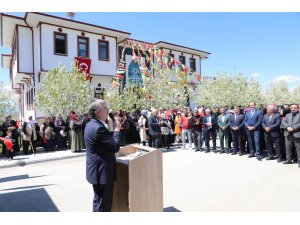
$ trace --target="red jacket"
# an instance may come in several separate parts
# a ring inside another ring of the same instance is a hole
[[[185,116],[184,114],[182,117],[182,129],[186,129],[185,130],[191,129],[190,120],[190,118]]]

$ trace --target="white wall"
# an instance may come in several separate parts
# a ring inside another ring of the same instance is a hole
[[[56,67],[61,63],[65,64],[68,67],[70,67],[71,63],[74,62],[74,57],[77,57],[77,35],[81,36],[81,32],[79,31],[63,28],[62,33],[67,33],[68,52],[67,56],[54,55],[54,31],[58,31],[59,27],[55,27],[50,25],[43,24],[41,25],[42,55],[42,70],[50,70],[55,67]],[[91,34],[86,32],[84,36],[89,38],[89,43],[90,59],[92,60],[90,74],[105,75],[109,75],[114,76],[116,69],[116,58],[117,60],[116,51],[116,39],[111,37],[105,37],[105,41],[109,41],[109,61],[102,61],[98,60],[98,39],[102,41],[102,35]]]
[[[18,51],[19,63],[19,73],[33,73],[33,61],[32,42],[32,33],[30,29],[28,28],[22,27],[18,27],[18,45],[19,53]]]

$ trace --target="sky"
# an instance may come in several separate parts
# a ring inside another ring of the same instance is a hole
[[[279,13],[269,12],[264,13],[254,12],[218,12],[178,13],[172,12],[158,13],[131,13],[127,12],[119,13],[106,13],[78,12],[75,17],[76,20],[116,29],[126,31],[131,33],[131,38],[149,42],[165,41],[209,52],[211,53],[208,59],[202,62],[202,76],[214,76],[218,73],[224,73],[231,74],[242,73],[248,77],[252,77],[258,80],[264,89],[267,87],[269,81],[273,80],[277,81],[284,79],[287,81],[290,89],[300,85],[300,13],[286,12]],[[0,68],[0,80],[3,81],[5,86],[9,85],[9,72]],[[65,12],[46,13],[50,14],[63,17],[67,17]],[[11,49],[4,48],[0,47],[0,54],[6,53],[10,53]],[[8,13],[23,17],[26,13]]]

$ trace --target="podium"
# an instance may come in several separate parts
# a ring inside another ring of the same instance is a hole
[[[114,189],[112,209],[113,212],[163,212],[163,190],[162,155],[162,151],[158,149],[142,146],[137,144],[133,144],[120,148],[119,152],[116,155],[117,180],[114,185]]]

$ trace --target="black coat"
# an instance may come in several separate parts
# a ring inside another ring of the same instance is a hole
[[[161,135],[161,130],[159,122],[158,124],[158,119],[156,117],[152,116],[149,119],[149,127],[150,135],[154,136],[155,135]]]
[[[265,132],[266,135],[269,135],[275,138],[281,136],[280,128],[281,122],[281,117],[279,113],[274,113],[270,122],[269,120],[269,116],[267,115],[264,116],[262,122],[262,126],[264,129],[269,126],[270,130],[269,132]]]
[[[84,134],[84,139],[86,147],[86,178],[88,182],[94,185],[105,184],[111,183],[116,180],[116,162],[115,153],[119,151],[120,145],[120,132],[114,132],[112,137],[109,131],[102,122],[96,119],[92,119],[86,126]]]

